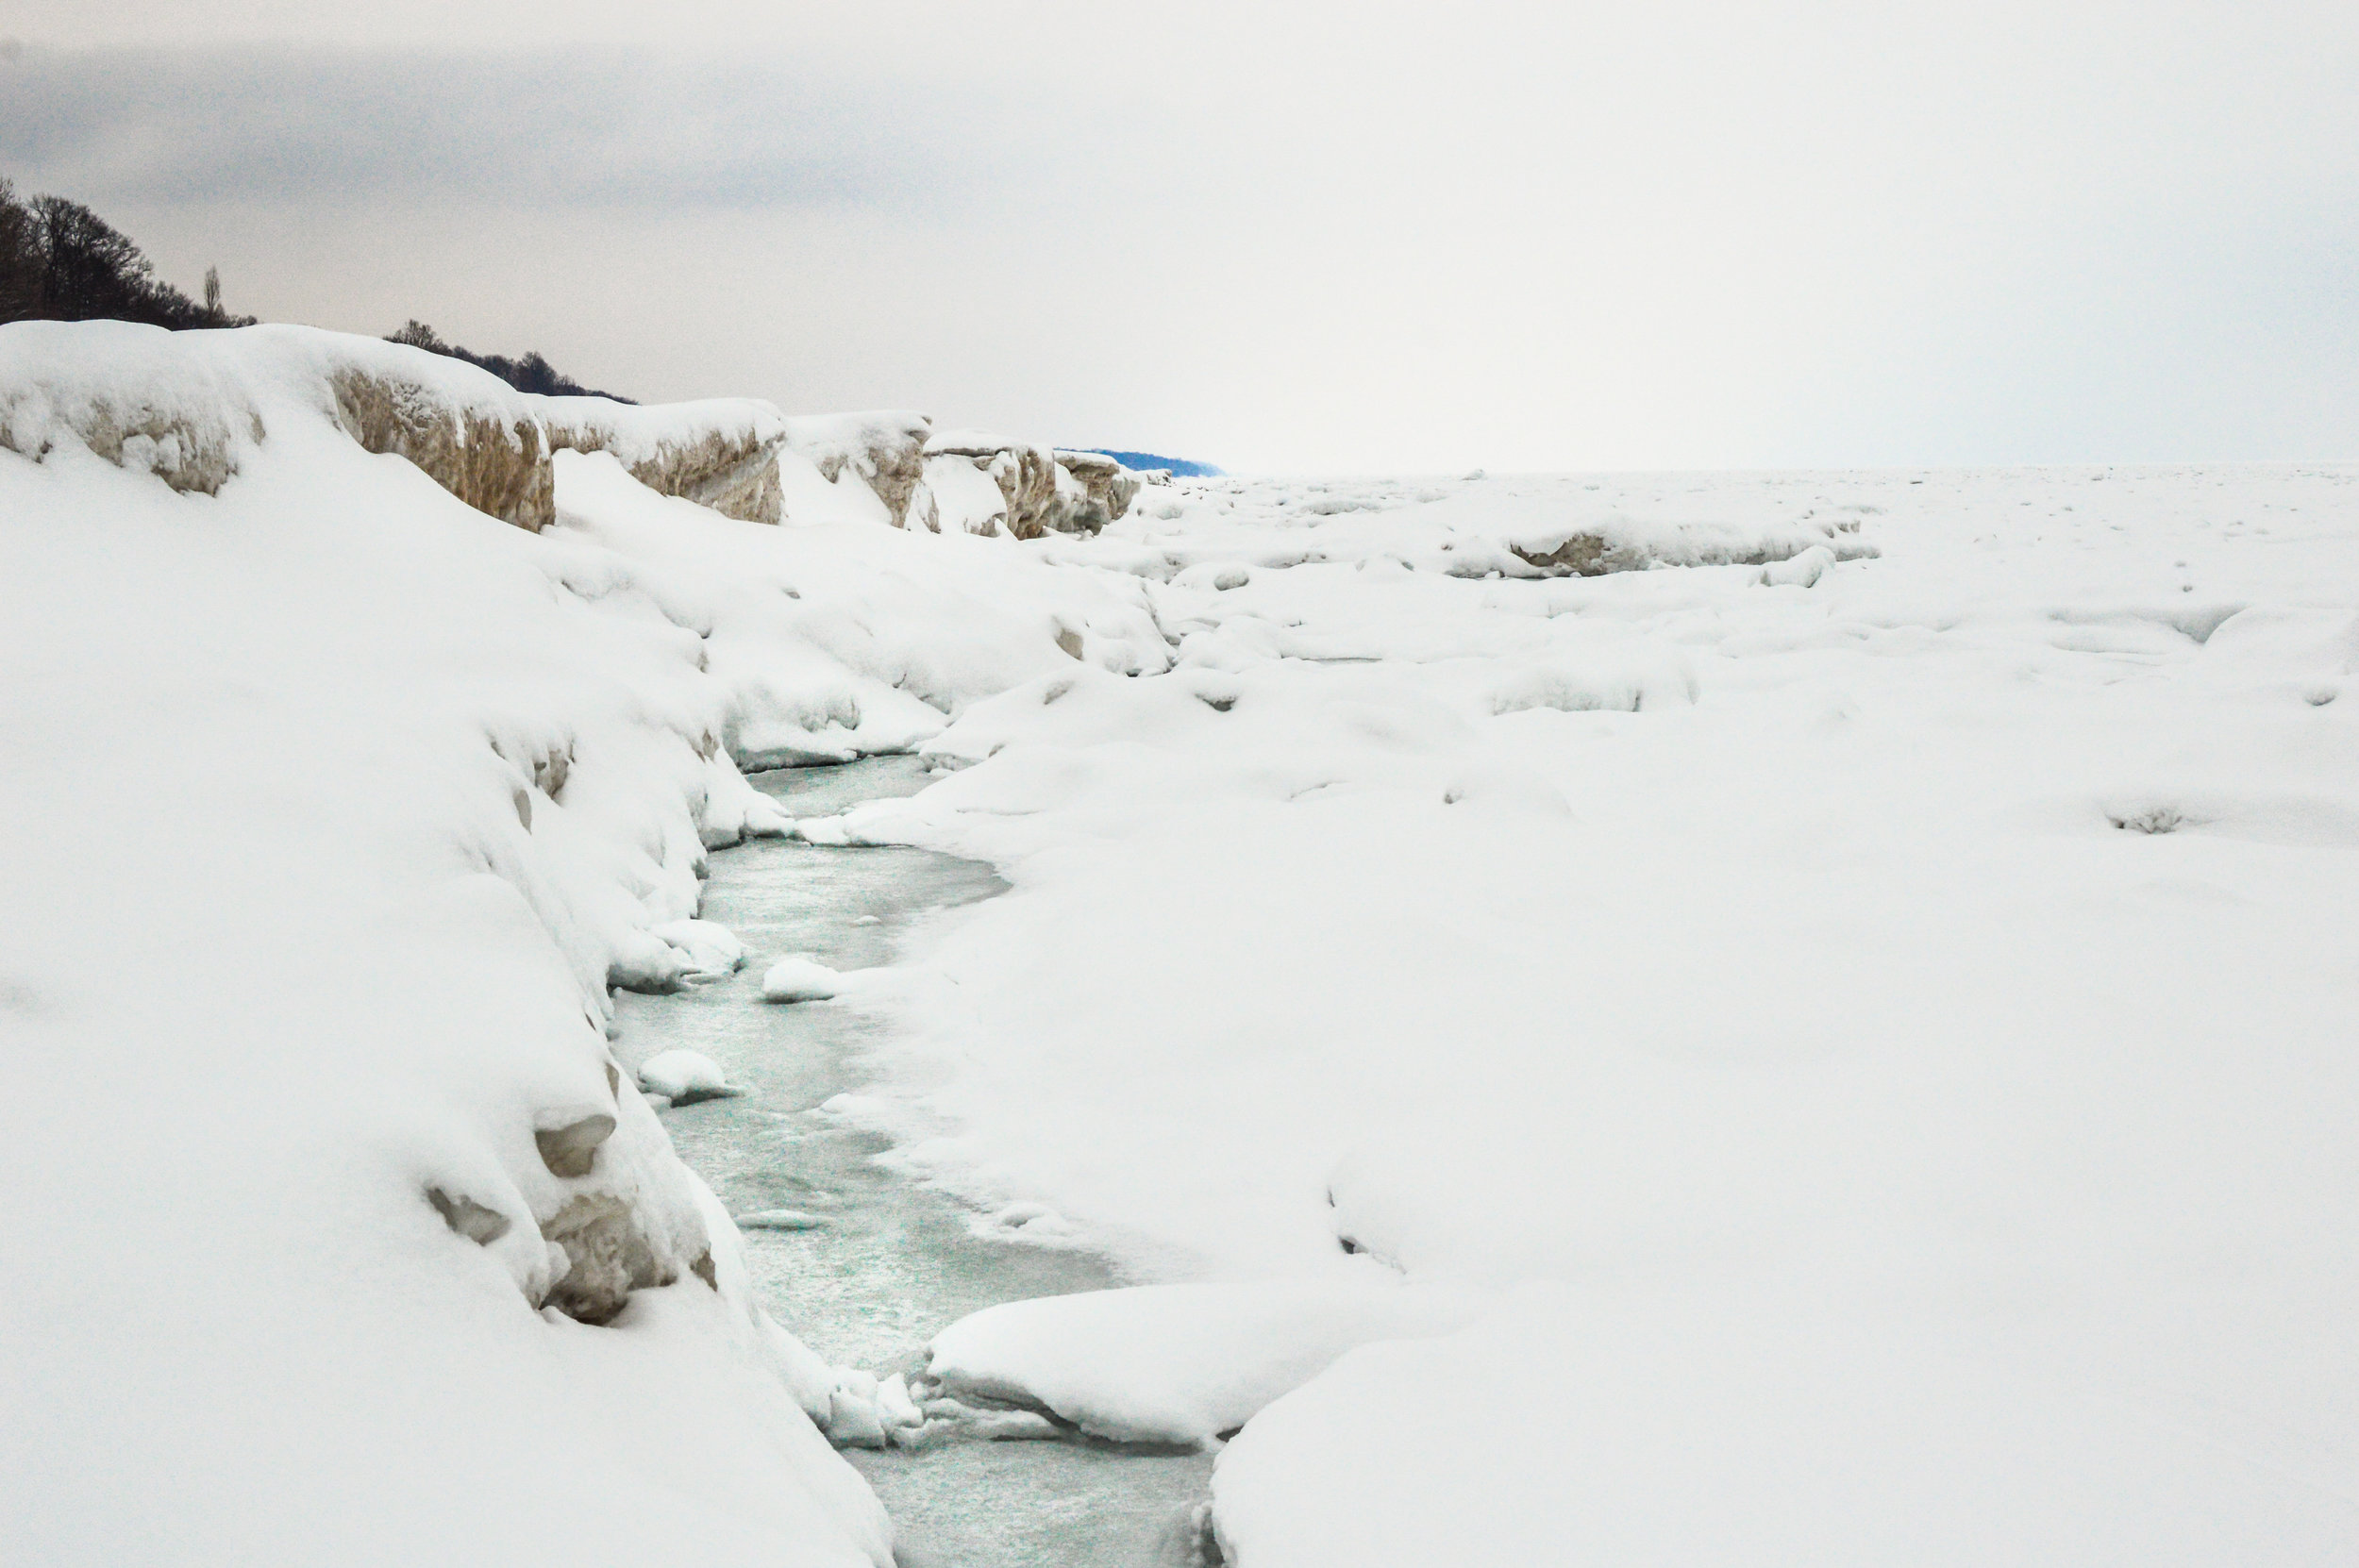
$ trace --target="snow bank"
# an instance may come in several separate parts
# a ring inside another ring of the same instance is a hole
[[[1081,494],[1067,504],[1067,517],[1061,531],[1094,534],[1124,517],[1142,485],[1142,479],[1122,467],[1116,459],[1100,453],[1059,450],[1054,455],[1057,462],[1079,487]]]
[[[1008,533],[1009,499],[998,481],[985,469],[962,455],[929,455],[925,459],[925,482],[935,508],[933,531],[988,535]]]
[[[926,447],[931,422],[925,414],[897,410],[794,417],[786,421],[788,448],[829,485],[843,485],[847,475],[866,486],[882,505],[892,526],[929,526],[930,498],[923,493]]]
[[[765,970],[761,983],[763,1000],[777,1003],[791,1003],[830,999],[839,993],[842,978],[837,972],[800,954],[782,959]]]
[[[608,986],[692,984],[742,959],[728,934],[694,920],[708,849],[789,825],[741,776],[731,747],[783,711],[809,717],[845,751],[912,745],[968,704],[1076,658],[1163,668],[1169,653],[1133,583],[848,523],[763,527],[646,490],[612,452],[547,454],[539,407],[472,368],[400,346],[286,327],[176,334],[99,322],[0,326],[0,718],[18,765],[0,774],[0,1027],[15,1059],[73,1063],[0,1137],[0,1179],[42,1200],[11,1208],[0,1363],[11,1415],[0,1450],[0,1536],[42,1562],[123,1562],[168,1536],[189,1562],[579,1560],[889,1564],[890,1526],[824,1438],[835,1376],[756,1301],[735,1230],[610,1052]],[[649,409],[611,427],[641,459],[711,421]]]
[[[789,441],[793,425],[771,404],[749,399],[719,399],[650,407],[627,405],[597,397],[535,397],[534,404],[548,425],[552,448],[612,454],[639,483],[661,494],[680,497],[738,519],[776,524],[783,515],[778,449]]]
[[[1455,1338],[1367,1346],[1258,1417],[1219,1459],[1213,1483],[1218,1538],[1230,1561],[1252,1568],[1364,1568],[1444,1562],[1796,1563],[1841,1560],[1978,1567],[1996,1562],[2131,1561],[2178,1565],[2337,1560],[2352,1543],[2352,1506],[2329,1469],[2288,1474],[2270,1460],[2058,1366],[2029,1376],[1964,1335],[1935,1343],[1874,1323],[1834,1325],[1817,1310],[1736,1316],[1607,1301],[1560,1287],[1531,1287],[1509,1308]],[[1473,1414],[1504,1400],[1516,1413],[1493,1434]]]
[[[1139,487],[1139,480],[1102,454],[1057,451],[976,430],[959,429],[935,433],[925,445],[926,479],[941,509],[941,525],[950,531],[1006,534],[1016,539],[1036,539],[1046,533],[1095,534],[1124,514]],[[989,481],[989,491],[976,484],[973,475]]]
[[[900,526],[921,493],[927,416],[900,411],[787,417],[766,401],[738,398],[641,407],[596,397],[551,397],[517,392],[481,368],[407,345],[285,325],[181,335],[109,323],[103,334],[62,335],[36,328],[15,338],[0,415],[0,444],[32,457],[69,438],[116,463],[137,462],[178,489],[215,493],[236,468],[238,443],[262,440],[252,382],[259,378],[327,411],[367,452],[403,456],[452,494],[480,510],[535,532],[554,518],[553,452],[611,452],[642,486],[745,520],[777,524],[789,515],[787,492],[795,492],[795,522],[872,515]]]
[[[1234,1432],[1270,1402],[1300,1386],[1357,1344],[1447,1332],[1462,1327],[1474,1311],[1471,1297],[1386,1281],[1172,1285],[1094,1292],[1002,1304],[969,1316],[937,1334],[929,1345],[926,1375],[950,1399],[1033,1410],[1093,1437],[1120,1442],[1193,1444]]]
[[[712,741],[745,769],[832,761],[915,748],[980,699],[1080,660],[1103,668],[1150,673],[1169,667],[1171,652],[1137,581],[1043,563],[980,539],[914,534],[840,515],[773,531],[753,529],[635,484],[610,456],[562,453],[556,462],[563,503],[559,534],[601,547],[565,578],[572,591],[694,629],[703,668],[728,695]]]
[[[731,1085],[722,1068],[709,1058],[694,1051],[677,1049],[660,1053],[640,1064],[637,1076],[642,1089],[648,1093],[661,1095],[675,1105],[694,1103],[705,1099],[737,1096],[745,1092]]]
[[[1681,1561],[1733,1556],[1732,1539],[1882,1558],[1918,1539],[1966,1560],[2250,1561],[2275,1534],[2321,1559],[2358,1551],[2359,1369],[2345,1345],[2359,1268],[2359,1075],[2347,1049],[2359,741],[2348,692],[2359,651],[2359,475],[2339,468],[1175,485],[1173,512],[1027,549],[1134,577],[1178,648],[1159,679],[1071,668],[977,702],[925,745],[948,777],[829,825],[845,842],[907,842],[991,859],[1013,890],[933,931],[915,969],[862,993],[895,1026],[852,1116],[899,1140],[898,1160],[989,1211],[1055,1214],[1055,1244],[1104,1246],[1142,1280],[1328,1280],[1385,1264],[1411,1281],[1521,1293],[1460,1336],[1359,1349],[1251,1419],[1220,1467],[1219,1528],[1246,1563],[1614,1558],[1658,1534]],[[1546,511],[1641,522],[1649,537],[1777,542],[1799,560],[1872,532],[1880,559],[1818,559],[1809,587],[1732,562],[1547,578],[1504,559]],[[1506,1442],[1466,1439],[1466,1408],[1511,1409]],[[1044,1338],[1028,1386],[1060,1371]]]
[[[27,323],[0,340],[0,447],[40,462],[62,442],[78,445],[117,467],[153,474],[176,491],[214,494],[237,469],[245,450],[264,438],[260,416],[246,390],[200,356],[176,352],[176,339],[163,331],[109,324],[93,331],[63,324]]]
[[[551,509],[546,433],[528,398],[477,367],[404,345],[285,325],[176,334],[126,323],[25,323],[0,351],[0,442],[37,461],[69,442],[115,464],[155,474],[177,491],[216,494],[267,431],[261,404],[281,399],[330,417],[368,453],[402,455],[467,505],[531,530],[545,525]]]
[[[968,430],[937,433],[925,447],[928,459],[945,459],[966,461],[991,480],[1000,495],[999,529],[1016,539],[1036,539],[1064,513],[1057,478],[1061,471],[1048,448]]]
[[[973,538],[929,476],[942,533],[894,527],[866,478],[780,445],[781,527],[652,492],[613,451],[549,455],[549,527],[500,527],[457,491],[529,520],[535,408],[450,361],[293,328],[187,334],[36,324],[0,328],[0,727],[36,766],[0,774],[0,1025],[17,1059],[62,1063],[0,1138],[9,1210],[0,1532],[42,1562],[135,1560],[165,1531],[191,1560],[889,1561],[889,1526],[828,1442],[926,1440],[886,1381],[828,1367],[753,1299],[737,1228],[687,1170],[608,1047],[609,985],[687,985],[736,960],[694,918],[704,856],[749,832],[927,845],[994,860],[1013,891],[927,928],[917,954],[846,996],[895,1026],[832,1113],[891,1134],[903,1167],[973,1201],[1009,1239],[1102,1247],[1150,1286],[1221,1280],[1223,1294],[1008,1308],[938,1339],[940,1371],[1109,1433],[1240,1434],[1218,1469],[1215,1530],[1248,1565],[1668,1554],[2226,1561],[2353,1555],[2359,1080],[2348,1046],[2359,815],[2359,476],[2340,468],[1175,484],[1093,540]],[[918,797],[790,825],[740,769],[919,748],[947,775]],[[1375,1273],[1403,1276],[1385,1300],[1471,1299],[1473,1316],[1368,1317]],[[959,439],[926,457],[989,484],[1007,532],[1038,531]],[[1467,1438],[1470,1407],[1511,1441]]]

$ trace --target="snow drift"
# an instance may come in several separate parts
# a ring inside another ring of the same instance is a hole
[[[2359,491],[2349,469],[1178,483],[1093,542],[1039,541],[1043,556],[1134,575],[1179,647],[1161,679],[1064,670],[973,705],[925,747],[955,773],[923,793],[797,831],[988,857],[1013,890],[941,928],[919,967],[863,994],[897,1026],[856,1113],[901,1141],[900,1160],[989,1211],[1054,1213],[1057,1244],[1108,1247],[1143,1281],[1347,1281],[1367,1270],[1498,1293],[1457,1333],[1366,1343],[1250,1414],[1215,1470],[1213,1531],[1246,1568],[1481,1560],[2330,1561],[2358,1551],[2359,1371],[2345,1332],[2359,1282],[2359,1075],[2347,1049],[2359,741],[2348,697],[2359,616]],[[1078,1420],[1196,1408],[1251,1371],[1245,1346],[1190,1356],[1181,1327],[1003,1336],[1013,1311],[936,1340],[945,1370]],[[1520,562],[1615,520],[1651,559],[1594,576]]]
[[[1209,1528],[1246,1568],[1478,1560],[2344,1560],[2359,1548],[2359,1388],[2350,857],[2359,845],[2359,493],[2343,469],[1174,482],[1086,539],[1046,521],[1089,487],[1051,454],[890,417],[800,436],[752,408],[619,417],[591,452],[558,443],[560,420],[468,366],[290,327],[190,334],[41,323],[0,329],[0,724],[34,767],[0,775],[0,1035],[30,1074],[0,1152],[10,1191],[0,1532],[38,1561],[259,1560],[889,1562],[890,1526],[828,1443],[921,1443],[935,1425],[894,1378],[824,1364],[752,1298],[740,1240],[609,1050],[609,988],[691,985],[745,956],[694,918],[704,857],[749,833],[924,845],[991,859],[1012,886],[824,1003],[884,1016],[873,1083],[828,1102],[1009,1241],[1106,1249],[1146,1290],[992,1309],[936,1336],[932,1371],[1018,1432],[1222,1443]],[[789,823],[741,769],[919,750],[948,775],[917,797]],[[774,435],[781,526],[744,522],[634,476],[729,496]],[[726,1092],[711,1062],[649,1062],[651,1091]],[[697,462],[665,464],[666,442],[735,429]]]
[[[57,1064],[0,1140],[0,1177],[41,1201],[12,1206],[0,1366],[12,1418],[0,1446],[0,1536],[42,1562],[119,1562],[170,1549],[183,1562],[580,1560],[889,1564],[890,1524],[824,1438],[837,1377],[753,1299],[737,1234],[609,1050],[609,985],[675,986],[743,960],[732,942],[693,920],[708,848],[789,826],[742,777],[728,741],[779,707],[861,745],[908,745],[994,687],[1075,659],[1059,638],[1089,626],[1095,656],[1132,662],[1168,653],[1149,616],[1079,574],[1005,555],[978,575],[961,541],[914,538],[836,509],[779,529],[654,492],[629,468],[720,502],[706,481],[783,435],[758,405],[594,411],[596,442],[479,370],[400,346],[284,326],[176,334],[109,323],[0,327],[0,702],[18,767],[0,777],[0,1029],[10,1061]],[[862,733],[858,706],[897,697],[892,737]],[[604,500],[631,555],[598,544]],[[633,510],[695,524],[632,534]]]

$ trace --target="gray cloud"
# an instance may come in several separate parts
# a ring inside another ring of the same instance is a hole
[[[241,310],[374,332],[418,313],[477,348],[539,347],[584,378],[653,397],[745,392],[805,409],[900,405],[1043,438],[1195,452],[1243,468],[1413,469],[2301,457],[2359,454],[2359,304],[2349,259],[2359,245],[2359,10],[2286,1],[1933,0],[1910,8],[1726,0],[1386,8],[1334,0],[1159,8],[889,0],[855,7],[688,0],[683,10],[546,0],[436,0],[363,11],[274,0],[16,0],[36,44],[0,67],[0,174],[95,205],[186,287],[217,262]]]
[[[646,208],[944,207],[986,190],[1021,189],[1025,170],[1059,167],[1058,148],[1091,140],[1090,110],[1074,103],[1046,125],[987,91],[909,96],[880,113],[878,85],[794,66],[783,59],[728,60],[578,48],[469,55],[376,50],[26,51],[0,69],[0,168],[92,202],[407,203],[495,208],[638,207]],[[979,122],[994,125],[989,138],[962,134]]]

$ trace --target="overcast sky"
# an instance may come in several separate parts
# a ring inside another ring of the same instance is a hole
[[[216,263],[234,309],[381,335],[415,315],[478,351],[540,349],[578,379],[652,399],[747,392],[801,410],[897,406],[1057,443],[1145,447],[1245,469],[1375,472],[2359,457],[2359,4],[1982,3],[1109,6],[993,4],[508,5],[483,0],[356,8],[276,0],[0,0],[0,175],[94,206],[189,290]]]

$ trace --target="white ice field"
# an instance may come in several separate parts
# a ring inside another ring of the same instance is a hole
[[[1154,486],[1096,539],[896,530],[867,490],[789,469],[785,524],[745,523],[641,487],[611,455],[556,455],[557,524],[537,535],[494,521],[337,426],[322,378],[343,364],[415,373],[459,408],[528,418],[488,375],[326,333],[0,327],[0,1045],[14,1083],[0,1138],[0,1559],[29,1564],[891,1564],[892,1524],[822,1428],[908,1423],[927,1394],[1031,1408],[1095,1438],[1217,1445],[1206,1538],[1243,1568],[1434,1568],[1435,1564],[2344,1565],[2359,1549],[2359,467],[1202,480]],[[917,1389],[824,1364],[753,1299],[739,1235],[608,1051],[609,983],[682,984],[744,964],[779,975],[780,1004],[869,1009],[892,1040],[835,1111],[890,1134],[896,1163],[1012,1241],[1104,1252],[1143,1290],[1006,1306],[945,1326]],[[692,923],[705,858],[756,832],[933,848],[990,862],[1013,891],[931,920],[891,967],[831,977]],[[912,752],[942,770],[921,794],[795,823],[744,781],[738,759]],[[216,442],[235,471],[211,494],[165,483],[180,459],[125,410]],[[562,1241],[606,1215],[633,1240],[606,1308]]]

